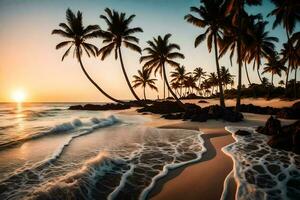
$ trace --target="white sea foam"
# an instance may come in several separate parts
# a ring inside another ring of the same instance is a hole
[[[105,148],[96,156],[84,162],[82,166],[76,170],[71,171],[67,174],[56,179],[49,179],[46,183],[36,185],[31,193],[30,198],[39,199],[67,199],[124,199],[128,198],[135,199],[146,199],[149,192],[153,187],[158,179],[166,175],[172,169],[200,160],[202,155],[206,150],[204,147],[204,142],[199,131],[184,130],[176,129],[158,129],[141,127],[137,127],[136,130],[141,130],[137,138],[144,137],[139,143],[134,141],[131,143],[126,142],[120,146]]]
[[[300,199],[300,156],[291,152],[276,149],[269,147],[267,143],[268,137],[264,135],[255,132],[254,128],[248,127],[224,127],[227,131],[231,132],[236,142],[225,147],[222,150],[234,160],[234,175],[237,185],[236,199]],[[253,134],[250,136],[238,136],[234,134],[238,129],[250,131]]]

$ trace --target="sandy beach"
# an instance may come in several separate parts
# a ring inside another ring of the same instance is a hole
[[[159,115],[144,115],[155,120],[145,123],[146,126],[167,129],[180,129],[197,130],[203,132],[202,136],[205,142],[205,146],[207,150],[200,161],[194,164],[187,165],[171,171],[167,176],[159,180],[154,188],[150,193],[148,197],[155,200],[166,199],[202,199],[205,193],[205,199],[211,200],[220,199],[224,188],[224,180],[233,168],[233,160],[221,150],[224,146],[235,142],[231,134],[224,129],[225,126],[236,126],[253,127],[262,126],[270,116],[268,115],[260,115],[248,113],[243,113],[245,118],[242,122],[234,123],[223,121],[210,120],[204,123],[176,120],[169,120],[161,119]],[[261,99],[245,99],[241,102],[246,104],[251,103],[255,105],[266,106],[271,105],[278,108],[284,107],[290,104],[292,105],[296,101],[284,101],[277,99],[271,100],[269,101]],[[231,180],[229,185],[227,199],[235,199],[236,186],[235,181]],[[196,103],[203,107],[210,105],[217,104],[218,100],[209,100],[209,103],[197,103],[199,100],[185,100],[185,102]],[[125,114],[136,114],[135,109],[123,112]],[[228,106],[234,105],[234,101],[228,99],[226,102]],[[294,120],[282,120],[282,124],[289,124]]]

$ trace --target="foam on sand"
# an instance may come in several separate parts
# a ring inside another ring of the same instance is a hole
[[[254,128],[246,127],[224,127],[227,131],[231,132],[236,142],[223,148],[222,151],[231,157],[234,162],[234,175],[237,185],[236,199],[300,199],[300,156],[291,152],[276,149],[269,147],[267,143],[268,137],[262,134],[257,133]],[[239,136],[234,134],[238,129],[248,131],[252,133],[250,136]],[[223,199],[224,199],[226,195],[222,195]],[[226,191],[226,186],[224,190]]]
[[[200,160],[203,154],[206,150],[204,147],[204,142],[199,131],[176,129],[161,129],[142,127],[136,127],[141,132],[137,136],[139,142],[125,143],[120,146],[107,148],[100,150],[98,155],[87,160],[77,170],[73,170],[61,177],[47,180],[47,182],[31,187],[30,199],[125,199],[130,198],[137,199],[146,199],[148,193],[152,188],[158,179],[166,175],[170,169],[182,166]]]

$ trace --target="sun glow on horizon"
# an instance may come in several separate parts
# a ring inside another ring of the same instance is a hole
[[[24,91],[20,89],[19,90],[15,90],[12,94],[11,96],[13,101],[19,103],[20,103],[24,102],[26,95]]]

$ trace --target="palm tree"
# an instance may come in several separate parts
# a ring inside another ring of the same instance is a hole
[[[194,77],[196,80],[197,82],[198,80],[199,95],[200,93],[201,90],[200,89],[201,82],[201,79],[206,77],[207,75],[205,71],[202,69],[204,68],[198,67],[196,68],[195,68],[193,72],[194,76]]]
[[[193,89],[196,88],[196,78],[195,80],[194,76],[190,75],[188,76],[187,76],[184,82],[184,86],[186,87],[189,94],[193,93]]]
[[[281,87],[285,85],[284,80],[280,80],[278,83],[278,85],[282,86]]]
[[[244,25],[243,20],[245,20],[245,15],[247,15],[244,9],[244,5],[246,4],[251,5],[259,5],[261,4],[261,0],[228,0],[227,10],[228,14],[232,15],[231,19],[232,25],[236,27],[237,29],[237,49],[238,69],[238,79],[237,94],[236,107],[236,111],[240,110],[241,95],[242,77],[242,57],[243,59],[242,52],[242,44],[243,30],[242,26]]]
[[[267,86],[269,86],[269,82],[268,78],[264,77],[262,79],[262,85],[266,87]]]
[[[212,95],[214,91],[214,87],[217,86],[218,86],[218,82],[219,82],[218,78],[215,72],[213,72],[209,74],[208,77],[208,81],[210,85],[212,88]]]
[[[140,86],[144,87],[143,88],[144,100],[147,100],[145,90],[146,86],[148,86],[152,89],[157,91],[157,87],[155,86],[155,82],[157,79],[150,79],[151,73],[150,71],[143,68],[142,70],[138,70],[138,75],[134,75],[133,78],[134,78],[133,83],[134,83],[133,87],[136,88]]]
[[[128,48],[141,54],[141,50],[138,45],[139,39],[132,35],[135,33],[142,32],[144,31],[140,27],[130,28],[130,24],[136,15],[131,15],[127,18],[125,13],[119,13],[114,10],[112,11],[108,8],[106,8],[105,11],[108,16],[100,15],[100,18],[104,20],[107,25],[107,31],[102,31],[100,36],[103,38],[103,43],[107,45],[103,47],[99,50],[98,55],[101,55],[101,60],[103,60],[114,50],[116,60],[119,57],[122,70],[128,86],[130,90],[133,95],[138,101],[140,100],[133,88],[127,75],[123,61],[121,47],[123,45]]]
[[[272,56],[267,60],[269,61],[265,64],[267,65],[264,69],[262,73],[264,74],[265,73],[271,73],[271,83],[273,87],[274,85],[273,81],[274,75],[279,75],[277,76],[281,77],[281,72],[287,69],[283,66],[279,60],[278,56]]]
[[[180,50],[179,44],[171,43],[169,41],[170,36],[171,38],[171,34],[167,34],[163,37],[159,36],[157,38],[153,38],[153,41],[147,41],[147,42],[149,46],[143,50],[147,52],[147,55],[143,56],[140,58],[140,62],[144,62],[144,67],[152,72],[154,69],[154,73],[156,71],[162,70],[164,79],[164,81],[166,84],[168,89],[172,95],[179,105],[183,108],[185,108],[184,104],[180,101],[176,95],[172,90],[169,84],[167,79],[166,68],[166,64],[168,64],[173,67],[180,67],[179,63],[175,62],[173,59],[179,58],[184,59],[184,55],[178,52],[174,51],[175,50]]]
[[[227,85],[230,84],[233,79],[234,75],[230,74],[229,69],[227,68],[224,67],[226,66],[222,66],[220,71],[221,75],[221,79],[222,83],[225,87],[227,90]]]
[[[255,24],[253,28],[249,30],[252,38],[251,45],[249,45],[249,53],[246,58],[249,64],[252,60],[254,69],[256,63],[256,68],[259,79],[262,81],[259,71],[261,63],[261,59],[264,58],[268,59],[268,55],[272,55],[275,50],[275,47],[274,42],[278,42],[278,38],[268,36],[269,32],[264,30],[266,29],[265,28],[268,23],[269,22],[264,21],[260,21]]]
[[[174,89],[177,94],[177,95],[181,97],[181,95],[178,91],[178,88],[181,88],[182,86],[183,85],[178,82],[171,82],[171,88]]]
[[[275,20],[273,24],[273,29],[279,25],[282,24],[285,29],[286,34],[287,38],[287,42],[286,45],[290,47],[287,48],[291,48],[290,40],[290,36],[295,28],[296,27],[296,23],[300,21],[300,11],[299,13],[300,7],[300,2],[297,0],[270,0],[275,4],[276,8],[267,15],[270,16],[272,15],[275,16]],[[292,66],[288,65],[286,73],[286,88],[288,87],[287,86],[289,74],[291,67]]]
[[[56,29],[52,31],[52,34],[56,34],[68,39],[56,45],[56,49],[60,49],[60,48],[68,46],[66,51],[62,57],[62,62],[65,57],[69,55],[69,54],[73,47],[73,55],[75,55],[80,65],[83,72],[89,81],[105,96],[113,101],[120,103],[126,103],[116,99],[107,94],[103,89],[99,87],[96,83],[89,75],[85,69],[82,62],[81,57],[84,51],[88,56],[96,56],[97,52],[97,47],[90,43],[86,42],[86,40],[98,37],[100,32],[100,27],[97,25],[91,25],[84,27],[82,23],[82,14],[79,10],[76,15],[69,9],[67,9],[66,14],[67,23],[60,23],[59,25],[61,29]]]
[[[207,28],[204,32],[196,37],[194,45],[196,47],[207,38],[208,51],[211,52],[212,44],[214,45],[215,57],[216,67],[218,79],[220,81],[220,72],[218,51],[218,47],[217,42],[221,39],[222,35],[222,29],[226,9],[223,5],[223,0],[202,0],[203,5],[199,7],[191,7],[190,10],[195,13],[200,17],[198,18],[191,14],[186,15],[185,18],[188,22],[200,28]],[[218,84],[220,92],[220,106],[225,108],[225,104],[223,90],[221,82],[219,81]]]
[[[182,95],[182,87],[184,82],[188,76],[189,74],[190,76],[190,72],[186,72],[186,68],[183,66],[181,67],[179,66],[175,68],[175,71],[172,71],[171,74],[172,80],[171,78],[171,83],[176,82],[178,82],[180,86],[180,98]]]

